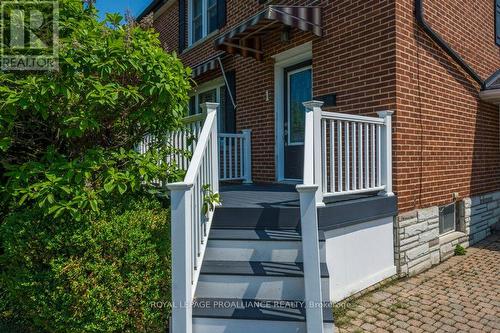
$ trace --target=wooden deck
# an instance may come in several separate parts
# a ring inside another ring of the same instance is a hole
[[[220,191],[223,207],[234,208],[299,208],[299,196],[294,185],[280,184],[255,184],[249,185],[221,184]],[[376,193],[370,194],[347,195],[326,200],[327,204],[362,199],[376,196]]]

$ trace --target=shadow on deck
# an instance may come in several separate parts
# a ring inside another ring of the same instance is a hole
[[[216,209],[216,219],[215,224],[222,228],[240,227],[259,228],[267,228],[271,227],[295,229],[300,227],[299,195],[294,185],[278,184],[254,184],[250,185],[228,184],[221,184],[220,190],[222,205]],[[325,207],[318,207],[319,228],[326,231],[397,215],[397,196],[387,197],[372,194],[358,194],[332,198],[327,202]]]

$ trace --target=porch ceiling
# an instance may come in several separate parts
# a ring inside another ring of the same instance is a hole
[[[224,34],[216,40],[215,45],[216,49],[224,51],[230,54],[238,54],[245,57],[253,57],[259,60],[263,60],[262,36],[277,28],[285,26],[294,27],[304,31],[311,32],[318,36],[322,36],[321,17],[321,8],[312,6],[287,6],[271,5],[262,11],[233,29]]]

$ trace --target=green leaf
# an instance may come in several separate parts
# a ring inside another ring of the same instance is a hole
[[[118,184],[118,189],[120,194],[123,195],[127,190],[127,185],[122,183]]]
[[[111,193],[114,189],[116,185],[115,184],[113,180],[110,181],[104,185],[104,188],[107,193]]]

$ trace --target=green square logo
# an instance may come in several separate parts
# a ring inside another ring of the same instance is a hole
[[[1,70],[6,71],[49,71],[58,70],[59,14],[58,1],[8,1],[2,0],[0,7],[0,27],[1,31],[0,52]]]

